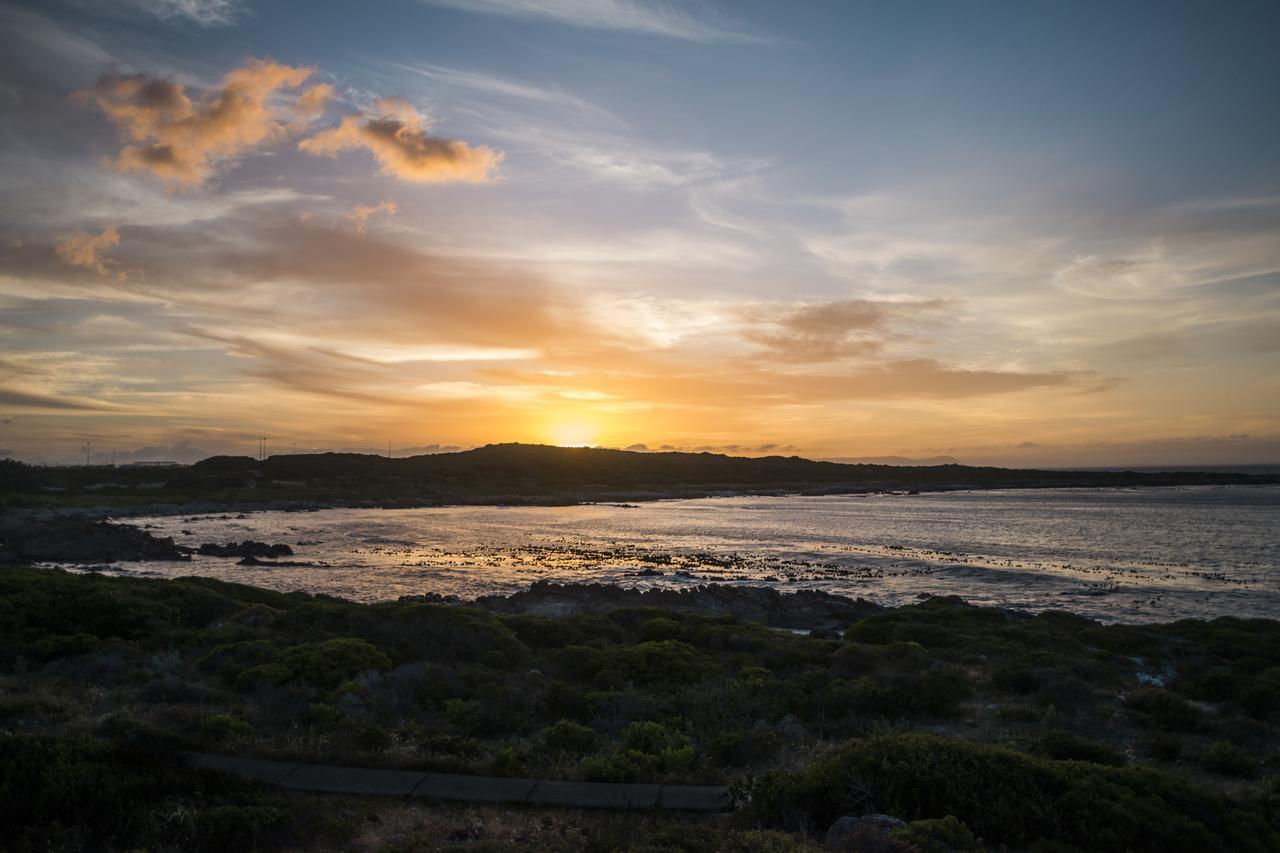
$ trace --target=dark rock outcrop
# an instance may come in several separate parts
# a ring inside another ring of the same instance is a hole
[[[269,544],[252,540],[247,540],[239,543],[232,542],[225,545],[221,545],[214,543],[204,543],[199,546],[197,553],[204,556],[231,557],[268,559],[284,556],[292,556],[294,552],[290,546],[282,543],[274,544]]]
[[[150,560],[181,561],[190,560],[190,549],[177,545],[171,537],[157,538],[141,528],[75,516],[55,516],[15,515],[0,522],[0,564],[48,562],[86,564]]]

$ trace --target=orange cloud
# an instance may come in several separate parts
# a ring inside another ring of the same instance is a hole
[[[422,117],[407,101],[399,98],[384,98],[377,102],[378,113],[375,117],[361,114],[345,117],[339,125],[302,141],[298,146],[302,150],[316,155],[335,156],[341,152],[364,147],[372,152],[380,164],[382,173],[415,182],[460,182],[483,183],[493,180],[491,174],[502,160],[503,154],[485,146],[472,146],[460,140],[430,136],[427,132]]]
[[[369,206],[357,204],[347,218],[352,223],[352,227],[359,233],[364,233],[368,222],[374,215],[383,214],[394,217],[398,212],[398,207],[394,201],[384,200],[377,205]]]
[[[61,260],[70,265],[83,267],[104,275],[108,273],[107,262],[101,255],[107,250],[117,245],[120,239],[116,226],[109,226],[97,235],[77,231],[55,246],[56,253]]]
[[[313,68],[288,66],[265,60],[253,60],[225,75],[221,86],[204,103],[193,102],[182,84],[144,75],[104,76],[93,89],[79,94],[84,101],[90,99],[134,144],[124,145],[113,165],[121,171],[147,171],[179,184],[200,185],[207,179],[217,162],[246,152],[262,144],[283,138],[288,132],[287,112],[273,102],[273,95],[283,89],[298,89],[313,73]],[[331,86],[315,85],[293,100],[292,118],[304,120],[321,112],[332,93]]]

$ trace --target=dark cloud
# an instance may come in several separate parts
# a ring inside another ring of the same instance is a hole
[[[86,411],[103,410],[111,407],[98,402],[50,395],[10,388],[0,387],[0,404],[24,408]]]

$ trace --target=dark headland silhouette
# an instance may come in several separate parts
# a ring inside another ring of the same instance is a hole
[[[415,505],[519,503],[562,504],[596,500],[632,500],[738,494],[823,494],[1040,487],[1132,487],[1222,484],[1267,484],[1280,482],[1280,475],[1194,471],[1096,471],[1015,469],[951,464],[914,466],[816,461],[795,456],[739,457],[703,452],[646,452],[506,443],[458,452],[395,458],[367,454],[339,453],[274,455],[262,460],[246,456],[213,456],[187,467],[34,467],[11,461],[0,462],[0,492],[9,506],[95,506],[121,508],[138,505],[206,503],[227,504]]]

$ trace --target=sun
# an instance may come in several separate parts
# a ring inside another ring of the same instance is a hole
[[[586,421],[577,420],[557,422],[548,426],[547,434],[552,444],[563,447],[585,447],[595,445],[599,429],[593,424]]]

